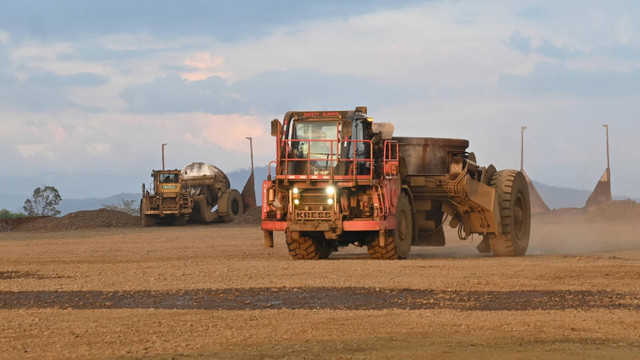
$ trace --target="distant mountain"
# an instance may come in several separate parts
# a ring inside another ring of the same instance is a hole
[[[588,198],[593,190],[583,190],[570,188],[550,186],[533,180],[532,181],[542,198],[550,209],[567,208],[571,207],[580,208],[584,207]],[[640,199],[617,195],[612,197],[615,200],[623,200],[630,199],[636,201],[640,201]]]
[[[23,207],[25,200],[30,196],[19,194],[0,194],[0,209],[5,209],[9,210],[13,212],[23,212]]]
[[[560,187],[551,186],[532,180],[533,183],[542,198],[549,208],[553,209],[556,208],[562,208],[573,207],[580,208],[584,207],[587,199],[592,191]]]
[[[228,177],[231,183],[231,187],[236,189],[241,192],[243,188],[248,179],[252,169],[242,169],[227,174]],[[257,203],[261,205],[261,195],[262,181],[267,179],[267,175],[268,169],[265,165],[261,167],[256,167],[254,171],[255,171],[255,176],[254,180],[256,199]],[[273,168],[272,173],[273,175]]]

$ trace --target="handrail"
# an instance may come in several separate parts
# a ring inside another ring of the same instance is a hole
[[[273,160],[268,163],[268,175],[267,179],[270,180],[271,180],[271,165],[272,163],[276,165],[277,168],[277,163],[275,160]],[[277,169],[276,170],[276,177],[277,175]]]
[[[291,140],[283,140],[283,145],[290,149],[294,148],[293,144],[307,142],[307,151],[304,157],[291,157],[289,151],[284,152],[284,159],[279,159],[279,163],[284,163],[284,169],[281,175],[289,175],[306,176],[311,178],[319,175],[323,177],[327,176],[338,179],[352,178],[354,181],[364,176],[369,180],[373,178],[373,167],[374,163],[373,154],[373,147],[370,140],[335,140],[313,139],[293,139]],[[341,142],[352,143],[356,144],[361,143],[369,144],[369,157],[358,159],[356,146],[353,146],[352,158],[344,159],[339,156],[338,151]],[[306,174],[289,174],[290,164],[295,164],[301,162],[306,162]],[[325,162],[328,173],[324,174],[311,174],[312,162]],[[334,174],[334,169],[341,163],[350,163],[349,168],[350,175],[338,175]],[[330,149],[328,153],[320,152],[313,152],[314,144],[328,144]],[[369,169],[367,174],[357,174],[357,163],[369,163]],[[312,154],[319,154],[326,155],[326,158],[311,158]]]
[[[386,140],[384,144],[383,163],[383,168],[386,176],[388,168],[387,163],[399,163],[399,143],[394,140]]]

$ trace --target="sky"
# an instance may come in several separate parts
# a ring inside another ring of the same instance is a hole
[[[291,110],[347,110],[366,105],[374,121],[394,123],[396,136],[467,138],[481,166],[493,163],[499,169],[520,167],[520,127],[524,125],[525,169],[532,179],[552,186],[592,189],[606,168],[606,134],[602,124],[609,124],[613,194],[640,197],[640,157],[636,156],[640,120],[640,1],[427,1],[347,0],[299,1],[287,0],[187,1],[150,0],[72,1],[0,0],[0,141],[2,193],[30,194],[35,186],[56,185],[63,198],[103,197],[124,192],[139,192],[141,182],[149,182],[150,171],[161,167],[161,143],[166,143],[166,168],[178,168],[195,161],[211,163],[228,172],[250,167],[248,135],[253,138],[256,166],[263,166],[275,158],[275,144],[269,130],[269,122]]]

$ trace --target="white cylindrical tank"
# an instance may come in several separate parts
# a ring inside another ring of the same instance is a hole
[[[213,175],[215,184],[222,184],[221,188],[226,189],[230,188],[230,182],[225,173],[215,166],[213,165],[200,162],[194,162],[187,165],[182,169],[181,174],[182,178],[185,180],[193,179],[201,177],[205,175]],[[202,195],[206,194],[202,185],[190,187],[189,190],[191,196]]]

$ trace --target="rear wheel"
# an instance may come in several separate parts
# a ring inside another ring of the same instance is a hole
[[[496,256],[523,256],[527,250],[530,236],[531,220],[530,200],[527,182],[523,173],[515,170],[503,170],[496,173],[491,180],[490,185],[495,188],[499,204],[500,217],[501,221],[501,234],[487,234],[492,254]]]
[[[235,189],[231,189],[224,193],[221,197],[221,203],[219,206],[218,212],[221,212],[221,204],[225,210],[226,210],[225,215],[221,215],[222,221],[226,223],[235,221],[243,212],[243,203],[242,198],[239,192]]]
[[[396,229],[387,233],[391,235],[385,239],[384,245],[380,244],[379,236],[367,245],[369,254],[372,259],[403,259],[407,257],[411,246],[413,235],[413,219],[410,204],[408,198],[405,194],[400,194],[398,200],[396,211]]]
[[[286,241],[290,256],[296,260],[303,260],[326,259],[333,252],[334,248],[333,244],[326,240],[316,240],[309,237],[300,235],[296,237],[292,236],[291,232],[286,231]]]

